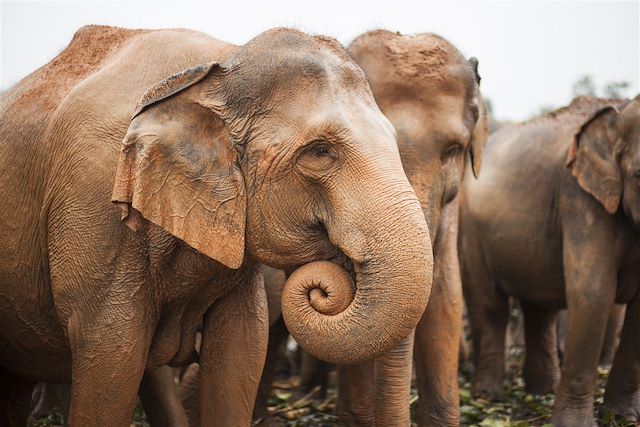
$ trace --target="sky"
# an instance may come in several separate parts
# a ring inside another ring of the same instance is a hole
[[[87,24],[103,24],[134,28],[188,28],[202,31],[225,41],[242,44],[266,29],[278,26],[294,27],[307,32],[333,36],[346,45],[364,31],[381,28],[404,33],[433,32],[446,38],[467,56],[476,56],[479,60],[483,95],[491,101],[496,119],[516,121],[526,119],[546,107],[559,107],[571,102],[573,82],[585,75],[591,75],[599,91],[609,81],[628,81],[631,85],[626,96],[635,96],[639,90],[640,68],[640,1],[450,1],[444,2],[397,0],[246,1],[240,0],[211,1],[133,2],[98,1],[84,2],[36,2],[0,0],[0,90],[5,90],[54,57],[67,45],[78,28]]]

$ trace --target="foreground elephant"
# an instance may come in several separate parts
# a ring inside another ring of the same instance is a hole
[[[456,196],[465,167],[465,153],[471,153],[473,174],[479,173],[482,150],[487,138],[487,117],[479,89],[476,60],[467,61],[455,47],[440,37],[430,34],[404,36],[386,31],[374,31],[359,36],[347,51],[365,71],[378,105],[398,130],[398,144],[404,167],[419,199],[434,239],[434,284],[428,311],[424,313],[416,333],[415,358],[420,396],[418,408],[418,418],[421,425],[459,425],[458,352],[461,336],[462,298],[457,251],[458,207]],[[343,423],[355,425],[406,425],[410,424],[409,401],[413,339],[411,335],[398,347],[374,359],[362,363],[339,366],[339,415]],[[279,344],[287,335],[277,320],[271,330],[268,355],[255,414],[256,419],[268,418],[267,403]],[[197,369],[192,369],[181,386],[183,402],[192,420],[197,418],[194,390],[197,386]],[[270,292],[277,292],[277,280],[270,286]],[[427,282],[422,285],[429,289],[431,283]]]
[[[635,422],[640,418],[640,299],[638,292],[640,275],[640,98],[628,102],[577,97],[568,107],[523,124],[506,125],[490,137],[485,153],[482,176],[478,181],[464,180],[460,218],[461,252],[464,292],[472,324],[476,369],[473,390],[476,395],[494,398],[501,394],[505,359],[505,330],[508,318],[508,299],[510,295],[520,299],[524,314],[527,351],[523,373],[528,391],[548,392],[558,383],[552,422],[557,426],[594,426],[593,407],[596,370],[613,302],[628,304],[620,344],[615,356],[604,399],[604,407]],[[559,379],[555,325],[557,310],[565,306],[569,308],[562,374]]]
[[[183,366],[193,360],[196,331],[202,318],[201,373],[202,417],[205,425],[249,425],[267,342],[267,307],[257,262],[279,267],[307,264],[295,271],[283,290],[283,310],[290,332],[316,356],[337,362],[357,362],[398,345],[416,325],[428,301],[432,264],[431,243],[420,205],[402,169],[392,126],[376,106],[364,76],[334,40],[284,29],[268,31],[241,47],[230,46],[200,33],[183,30],[142,31],[89,26],[79,31],[60,55],[3,95],[0,107],[0,192],[3,196],[0,215],[0,413],[2,425],[24,425],[34,381],[72,382],[69,425],[129,425],[143,372],[166,364]],[[327,259],[336,259],[355,275],[355,290],[348,273]]]

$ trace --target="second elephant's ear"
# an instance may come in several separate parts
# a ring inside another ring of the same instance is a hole
[[[478,116],[472,134],[470,147],[470,151],[472,170],[475,178],[479,178],[482,160],[482,154],[488,138],[488,116],[485,104],[478,90],[476,105],[478,109]]]
[[[614,106],[608,106],[599,110],[583,123],[580,129],[576,134],[569,149],[565,165],[571,169],[581,188],[590,194],[602,204],[609,213],[615,213],[620,203],[622,192],[622,182],[620,170],[616,160],[615,147],[615,121],[619,112]]]
[[[170,77],[148,90],[137,107],[124,139],[111,200],[122,207],[122,220],[132,229],[136,230],[143,218],[154,223],[199,251],[230,268],[238,268],[242,263],[244,254],[246,203],[244,180],[238,164],[238,157],[224,122],[216,113],[198,103],[198,83],[212,73],[221,73],[219,64],[211,63],[192,68]]]
[[[476,120],[472,135],[470,147],[470,153],[472,169],[475,178],[479,177],[481,167],[483,150],[488,138],[488,112],[480,91],[479,87],[481,80],[478,69],[479,62],[476,57],[471,57],[468,62],[472,69],[475,77],[476,85],[476,91],[473,103],[476,115]]]

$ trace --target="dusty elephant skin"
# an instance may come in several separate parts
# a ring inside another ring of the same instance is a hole
[[[640,269],[640,98],[631,102],[577,97],[570,106],[524,124],[506,125],[491,136],[486,148],[481,179],[463,182],[460,217],[460,248],[464,290],[472,325],[476,368],[473,390],[476,395],[492,398],[500,397],[504,377],[505,329],[508,317],[508,296],[520,299],[524,314],[527,353],[523,372],[527,389],[533,392],[556,391],[552,423],[557,426],[592,426],[596,370],[613,302],[627,304],[621,340],[613,362],[605,394],[604,408],[635,422],[640,419],[640,299],[637,288]],[[562,373],[558,367],[555,325],[558,308],[569,307]]]
[[[312,310],[301,298],[303,288],[314,294],[312,305],[333,314],[335,310],[324,298],[332,300],[335,287],[354,285],[322,264],[310,264],[285,293],[289,327],[317,356],[338,362],[357,362],[398,345],[417,324],[428,300],[432,266],[431,241],[419,203],[403,171],[392,127],[376,106],[364,76],[334,40],[285,29],[267,31],[240,48],[185,30],[134,31],[103,27],[85,27],[60,55],[3,95],[0,107],[0,191],[4,198],[0,213],[0,377],[0,416],[6,425],[24,425],[33,381],[72,382],[69,425],[128,426],[143,373],[166,364],[183,365],[193,360],[197,325],[204,318],[200,362],[203,424],[249,425],[267,342],[267,302],[256,262],[282,267],[347,257],[355,275],[355,295],[344,311],[333,316]],[[334,277],[350,283],[331,283]]]

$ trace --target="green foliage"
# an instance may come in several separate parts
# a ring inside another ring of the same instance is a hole
[[[596,87],[594,82],[592,76],[588,75],[584,75],[584,76],[580,78],[573,84],[572,88],[572,92],[574,97],[581,96],[596,96]]]
[[[606,98],[613,98],[618,99],[627,97],[629,93],[627,93],[631,86],[629,82],[625,81],[618,81],[606,82],[603,86],[601,91],[598,91],[595,83],[591,75],[584,75],[575,82],[572,88],[574,97],[586,95],[589,96],[600,96]]]
[[[610,98],[618,99],[626,97],[626,92],[630,87],[630,83],[625,81],[619,81],[617,82],[613,82],[607,83],[604,87],[603,92],[605,97]]]

